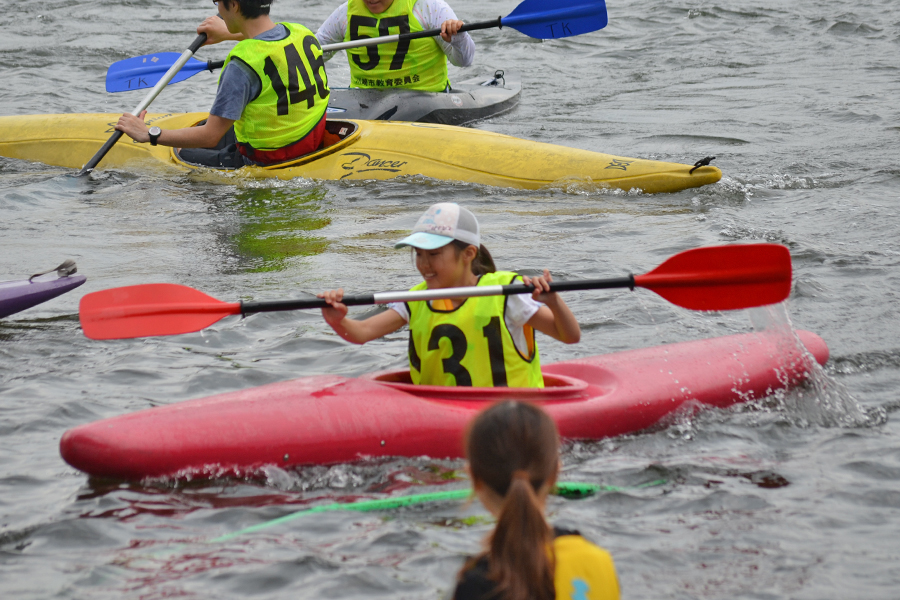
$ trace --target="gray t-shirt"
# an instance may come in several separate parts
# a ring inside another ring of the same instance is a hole
[[[256,72],[240,59],[230,61],[222,72],[216,97],[210,110],[210,114],[234,121],[239,120],[247,104],[261,93],[262,83]],[[264,41],[278,41],[289,37],[289,32],[285,26],[277,23],[275,27],[253,38]]]

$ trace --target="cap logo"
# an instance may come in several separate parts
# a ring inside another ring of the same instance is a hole
[[[456,228],[457,216],[453,211],[446,211],[439,209],[424,214],[413,231],[422,231],[452,237]]]
[[[471,212],[454,203],[440,203],[432,206],[419,219],[413,229],[412,235],[397,243],[396,247],[411,245],[424,249],[432,249],[441,247],[454,239],[469,244],[478,246],[480,242],[479,230],[477,221]],[[421,236],[433,236],[429,241]]]

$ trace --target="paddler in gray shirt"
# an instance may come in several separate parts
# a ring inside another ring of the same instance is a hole
[[[302,25],[289,23],[275,24],[269,17],[270,0],[218,0],[218,16],[207,18],[196,31],[208,34],[208,45],[238,36],[243,39],[229,54],[220,78],[220,85],[208,119],[201,126],[172,130],[148,129],[143,121],[146,111],[138,117],[128,114],[122,115],[116,127],[137,141],[183,148],[179,155],[188,162],[222,168],[236,168],[249,164],[275,164],[315,151],[321,143],[325,132],[325,115],[329,93],[321,48],[311,31]],[[303,89],[290,89],[291,75],[299,69],[305,69],[308,86]],[[229,37],[221,35],[223,23]]]

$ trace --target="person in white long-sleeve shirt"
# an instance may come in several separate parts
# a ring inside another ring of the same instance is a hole
[[[318,29],[315,35],[322,45],[374,37],[441,28],[441,36],[346,50],[351,72],[351,87],[388,89],[395,88],[416,89],[426,91],[446,91],[450,84],[447,69],[447,61],[458,67],[470,66],[473,62],[475,49],[473,40],[467,32],[458,32],[463,24],[444,0],[349,0],[337,8]]]

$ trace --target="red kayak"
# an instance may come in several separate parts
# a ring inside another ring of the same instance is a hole
[[[61,456],[72,466],[92,476],[132,479],[169,476],[249,474],[266,465],[291,466],[355,461],[365,457],[402,456],[461,457],[461,435],[472,415],[491,402],[510,399],[538,402],[555,418],[564,439],[596,439],[640,431],[652,427],[681,406],[693,411],[701,404],[724,407],[771,394],[775,390],[800,383],[809,374],[813,358],[823,365],[830,355],[824,341],[812,332],[798,331],[799,336],[809,353],[777,333],[752,333],[653,347],[545,365],[545,389],[475,388],[420,386],[409,384],[408,371],[388,371],[355,378],[328,375],[307,377],[141,411],[80,426],[65,432],[60,443]]]

